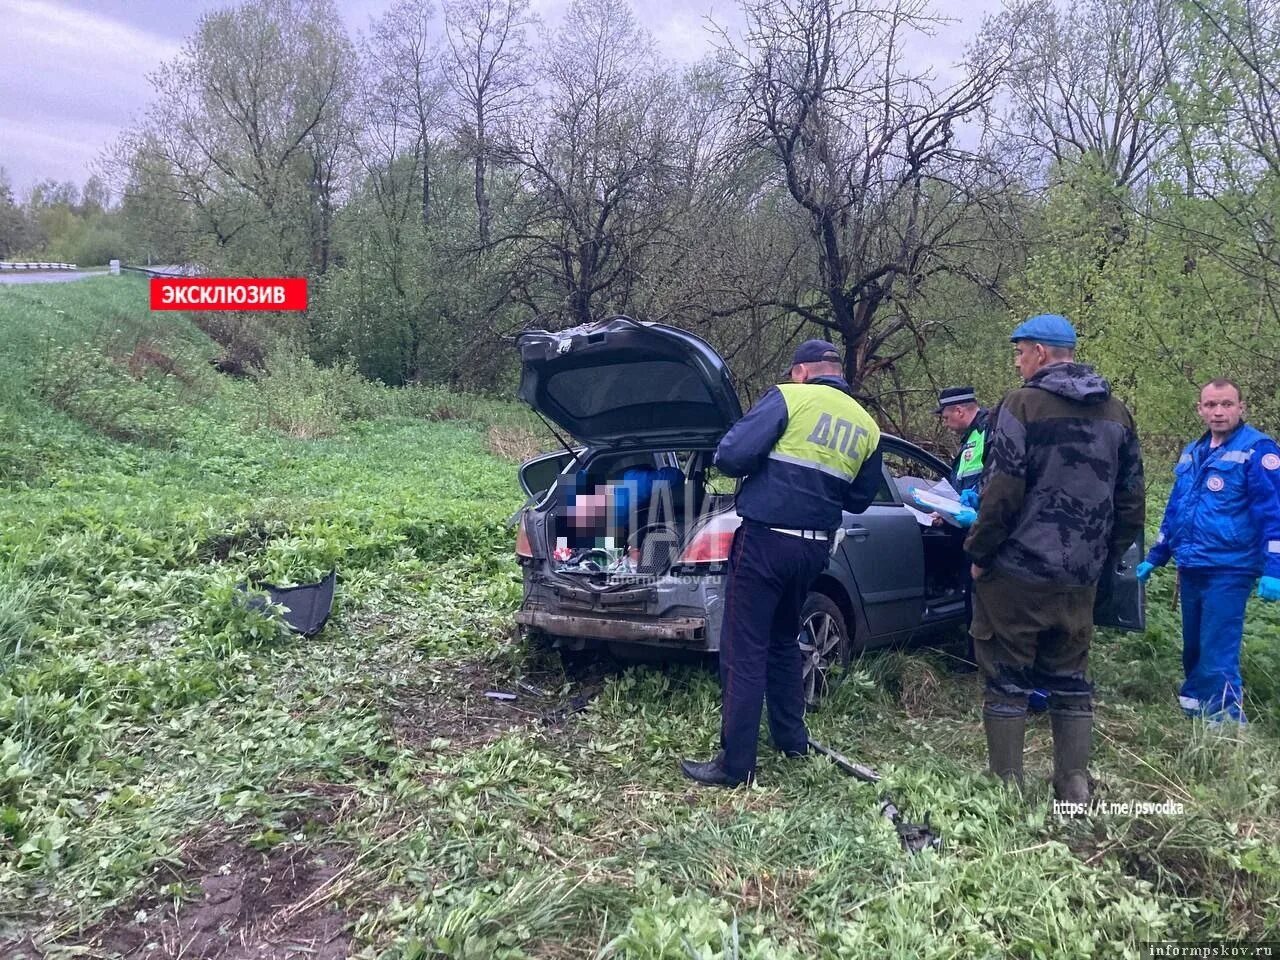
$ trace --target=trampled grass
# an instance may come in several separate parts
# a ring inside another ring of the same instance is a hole
[[[899,802],[918,818],[928,810],[946,839],[942,853],[907,857],[878,811],[878,791],[847,778],[820,757],[788,762],[765,752],[758,787],[731,792],[698,790],[677,773],[677,758],[713,749],[718,696],[712,672],[690,665],[567,678],[553,658],[524,648],[509,623],[520,593],[505,520],[519,504],[512,463],[493,456],[492,427],[532,432],[527,416],[503,404],[429,391],[397,394],[290,359],[274,386],[226,380],[207,366],[213,347],[183,316],[148,317],[141,283],[109,277],[56,287],[0,288],[0,947],[4,955],[254,956],[739,958],[800,957],[1136,956],[1146,940],[1280,939],[1279,617],[1253,609],[1245,663],[1256,723],[1243,733],[1213,731],[1175,714],[1179,638],[1168,574],[1153,586],[1146,635],[1100,638],[1094,664],[1100,698],[1096,772],[1103,800],[1180,804],[1182,813],[1112,813],[1065,821],[1048,812],[1048,724],[1037,720],[1030,738],[1031,795],[1017,799],[983,778],[977,683],[933,650],[866,655],[812,721],[815,735],[880,769]],[[305,582],[337,566],[341,581],[333,620],[314,640],[295,638],[234,602],[238,582]],[[577,692],[599,689],[586,711],[542,721]],[[141,341],[175,367],[128,369]],[[514,702],[485,697],[488,690],[515,691]]]

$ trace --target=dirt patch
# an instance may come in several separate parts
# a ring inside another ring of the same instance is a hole
[[[560,728],[588,706],[591,699],[603,688],[607,672],[602,669],[577,673],[568,681],[562,673],[549,671],[522,672],[517,679],[490,661],[466,661],[458,663],[436,662],[427,668],[432,675],[429,682],[403,687],[394,696],[391,722],[394,733],[405,746],[427,746],[444,739],[454,748],[466,750],[487,744],[514,730],[527,728],[550,729]]]
[[[188,854],[178,878],[179,898],[151,896],[108,919],[87,935],[85,943],[103,955],[130,958],[183,958],[187,960],[279,960],[306,957],[310,960],[339,960],[351,954],[350,921],[331,901],[343,888],[342,879],[351,869],[350,853],[338,847],[307,848],[289,845],[261,853],[236,838],[204,841]]]
[[[278,521],[251,519],[228,528],[205,539],[197,548],[196,554],[198,559],[204,562],[216,561],[221,562],[226,561],[234,553],[253,553],[266,547],[271,541],[288,535],[288,530]]]
[[[142,380],[153,371],[165,376],[171,376],[188,386],[194,384],[194,379],[180,369],[175,359],[162,351],[155,343],[145,340],[139,340],[131,353],[116,360],[125,367],[132,378],[136,380]]]
[[[521,463],[547,450],[548,439],[524,428],[493,425],[487,430],[487,444],[491,452],[503,459],[517,463]]]

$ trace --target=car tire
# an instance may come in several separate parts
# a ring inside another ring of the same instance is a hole
[[[847,669],[851,660],[852,648],[851,639],[844,614],[834,601],[822,593],[810,592],[802,608],[801,629],[798,640],[802,656],[802,683],[807,710],[814,710],[836,682],[835,674]]]

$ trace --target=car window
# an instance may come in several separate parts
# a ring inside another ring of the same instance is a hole
[[[876,494],[874,502],[878,504],[892,504],[896,503],[896,499],[891,489],[889,480],[882,471],[880,486]]]
[[[948,474],[928,459],[914,454],[906,450],[886,446],[881,449],[885,467],[899,495],[895,497],[887,487],[888,482],[884,480],[876,499],[876,503],[895,503],[899,499],[911,503],[911,492],[912,487],[929,488],[940,482],[948,479]]]
[[[905,451],[894,449],[883,449],[883,457],[885,464],[894,478],[912,477],[922,479],[931,485],[947,478],[947,473],[940,471],[929,461],[915,456]]]
[[[564,450],[537,457],[523,464],[519,471],[519,482],[525,494],[535,499],[540,498],[554,483],[556,479],[577,453]]]

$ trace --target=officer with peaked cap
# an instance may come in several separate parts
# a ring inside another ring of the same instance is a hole
[[[733,787],[751,781],[755,772],[759,723],[766,698],[772,744],[787,756],[803,756],[808,750],[801,653],[798,643],[802,607],[809,588],[828,563],[830,539],[842,520],[842,510],[860,514],[872,503],[883,479],[879,427],[853,397],[843,375],[840,355],[830,342],[810,339],[795,350],[789,382],[772,388],[723,436],[715,455],[715,466],[726,475],[744,478],[735,503],[742,522],[731,545],[726,577],[719,657],[722,692],[721,750],[711,761],[682,760],[683,774],[702,784]]]

